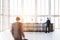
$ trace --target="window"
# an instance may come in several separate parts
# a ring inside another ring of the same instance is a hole
[[[9,24],[8,16],[2,16],[2,29],[5,30],[9,28],[8,24]]]
[[[58,24],[60,29],[60,16],[59,18],[59,23]]]
[[[57,24],[59,23],[58,19],[59,21],[58,17],[55,17],[55,28],[59,28],[59,25]]]
[[[51,17],[51,23],[53,23],[54,25],[55,21],[55,17]]]
[[[58,0],[55,0],[55,15],[59,15],[58,10],[59,9],[58,4],[59,4]]]
[[[54,11],[55,11],[54,9],[55,5],[54,7],[55,3],[54,5],[54,0],[51,0],[51,15],[54,15]]]
[[[44,23],[46,21],[47,17],[50,17],[51,18],[51,23],[55,23],[55,28],[58,28],[59,25],[56,25],[56,21],[58,24],[59,22],[57,22],[58,21],[57,19],[60,19],[58,18],[59,16],[54,16],[54,15],[60,15],[60,7],[59,6],[60,5],[60,0],[10,0],[11,3],[10,3],[10,23],[12,23],[16,21],[15,19],[16,16],[18,16],[21,17],[23,19],[20,21],[24,23],[36,23],[37,22],[37,23]],[[51,4],[50,4],[50,1],[51,1]],[[49,12],[51,12],[49,13]],[[51,15],[50,14],[51,14]],[[13,21],[14,20],[14,21]],[[56,20],[57,20],[57,21]]]
[[[50,0],[37,0],[37,15],[49,15],[49,2],[48,1]]]
[[[2,16],[0,16],[0,31],[2,31]]]
[[[5,0],[3,2],[2,0],[2,4],[1,7],[2,5],[2,10],[1,10],[4,15],[8,15],[8,2],[9,1]]]
[[[2,14],[2,4],[1,0],[0,1],[0,14]]]
[[[35,17],[23,17],[23,23],[35,23]]]
[[[2,12],[2,0],[0,0],[0,33],[2,30],[2,14],[1,16]]]
[[[12,0],[9,1],[12,3],[10,4],[10,23],[12,23],[16,21],[15,18],[16,18],[16,16],[19,16],[22,17],[23,20],[21,20],[23,23],[28,23],[29,22],[29,23],[34,23],[35,21],[34,21],[35,19],[34,19],[34,16],[35,16],[35,0],[24,0],[22,1],[22,0],[19,0],[17,1],[17,0],[14,0],[12,1]],[[33,17],[30,17],[30,16],[33,16]],[[14,20],[14,21],[13,21]],[[28,20],[28,21],[27,21]],[[33,20],[33,21],[32,20]],[[29,21],[30,21],[30,22]]]
[[[47,17],[37,17],[37,23],[45,23],[47,19]]]
[[[24,6],[23,11],[23,15],[30,15],[28,16],[32,15],[35,15],[35,0],[24,0]]]
[[[58,4],[59,9],[58,7],[59,11],[58,10],[59,14],[60,16],[60,0],[59,1],[59,6]]]

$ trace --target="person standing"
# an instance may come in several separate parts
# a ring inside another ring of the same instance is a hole
[[[25,36],[23,32],[23,30],[22,23],[18,21],[20,21],[20,18],[18,17],[16,17],[16,22],[12,24],[12,28],[11,31],[14,38],[14,40],[22,40],[22,37],[26,38],[25,37]]]
[[[46,34],[48,32],[49,34],[49,30],[50,22],[49,18],[47,18],[46,25],[46,32],[45,30]]]

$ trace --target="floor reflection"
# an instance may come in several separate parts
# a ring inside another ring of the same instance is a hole
[[[42,32],[24,32],[27,39],[30,40],[60,40],[60,29],[56,30],[53,32],[48,33]],[[14,40],[10,31],[11,30],[7,30],[3,32],[0,32],[0,40]]]

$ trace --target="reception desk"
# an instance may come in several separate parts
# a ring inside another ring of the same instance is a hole
[[[23,30],[27,32],[45,32],[46,30],[46,24],[44,23],[23,23]],[[51,23],[48,29],[49,29],[50,32],[53,32],[54,30],[53,23]]]

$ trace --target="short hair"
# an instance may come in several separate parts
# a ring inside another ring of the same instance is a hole
[[[19,21],[20,19],[20,17],[16,17],[16,21]]]
[[[46,18],[49,20],[50,20],[50,18]]]

